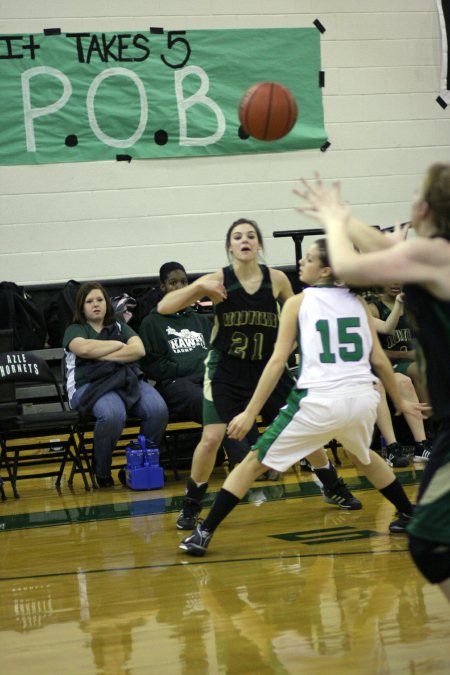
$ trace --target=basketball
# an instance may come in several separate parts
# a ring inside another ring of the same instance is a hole
[[[259,140],[272,141],[282,138],[290,132],[296,122],[298,109],[295,99],[289,89],[280,84],[272,82],[261,82],[253,85],[246,91],[240,100],[238,108],[238,114],[243,130],[250,136]]]

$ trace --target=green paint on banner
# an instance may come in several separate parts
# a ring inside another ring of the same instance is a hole
[[[327,139],[323,119],[322,90],[319,85],[320,59],[320,34],[315,27],[302,28],[167,31],[155,34],[150,31],[119,33],[83,32],[83,33],[0,35],[0,71],[2,86],[0,101],[0,165],[113,160],[119,155],[136,159],[289,151],[321,147]],[[261,81],[275,81],[287,86],[295,97],[299,112],[297,123],[285,138],[269,143],[243,137],[237,113],[239,99],[251,85]]]

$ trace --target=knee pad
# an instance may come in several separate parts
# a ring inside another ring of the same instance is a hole
[[[416,565],[423,575],[429,582],[434,584],[443,582],[450,577],[450,545],[425,540],[410,536],[409,541],[409,547],[411,555]]]

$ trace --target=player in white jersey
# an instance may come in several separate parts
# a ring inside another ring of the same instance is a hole
[[[348,451],[355,465],[396,508],[400,514],[411,515],[412,506],[397,478],[382,458],[369,448],[380,397],[374,386],[377,379],[372,370],[380,377],[398,412],[422,415],[422,405],[401,398],[391,364],[380,346],[371,317],[363,300],[337,284],[328,261],[325,240],[321,239],[314,244],[300,263],[300,280],[314,286],[287,300],[283,308],[277,341],[273,353],[245,410],[228,424],[228,435],[241,440],[248,432],[265,401],[275,386],[298,338],[300,353],[300,370],[296,385],[277,417],[244,460],[228,476],[207,517],[190,536],[182,540],[180,548],[191,555],[203,556],[215,529],[243,497],[256,478],[269,468],[283,471],[335,437]],[[402,518],[390,524],[391,533],[405,532]]]

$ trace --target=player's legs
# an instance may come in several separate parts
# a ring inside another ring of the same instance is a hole
[[[198,483],[202,483],[207,482],[214,468],[218,450],[225,435],[226,428],[226,424],[209,424],[204,426],[201,438],[194,451],[191,470],[191,476],[194,481]]]
[[[447,544],[414,536],[410,534],[409,545],[410,553],[416,566],[425,578],[432,584],[438,584],[445,596],[450,602],[450,544]]]
[[[388,404],[384,387],[380,381],[376,386],[380,396],[380,402],[377,409],[377,416],[376,423],[379,430],[386,442],[386,460],[389,466],[397,468],[408,466],[409,460],[406,456],[401,445],[397,442],[393,425],[391,413]]]
[[[393,427],[392,418],[387,401],[385,389],[380,381],[376,386],[380,396],[380,402],[377,409],[377,413],[376,424],[387,445],[388,446],[397,442],[394,429]]]
[[[205,520],[202,524],[198,524],[191,535],[183,539],[179,546],[183,550],[192,556],[204,556],[213,533],[220,523],[234,508],[244,496],[256,478],[268,468],[259,461],[257,451],[250,451],[243,461],[234,468],[227,478],[218,494],[210,511]]]
[[[258,459],[256,451],[250,451],[244,459],[227,477],[222,487],[240,500],[243,498],[257,477],[266,471],[267,467],[262,463]]]
[[[348,398],[348,404],[350,408],[348,424],[337,431],[335,436],[350,455],[357,467],[381,493],[389,501],[394,505],[399,513],[399,519],[390,524],[389,529],[391,533],[406,533],[406,526],[412,515],[412,506],[404,490],[393,472],[380,456],[370,449],[373,427],[376,417],[379,398],[378,392],[373,389],[373,396]],[[367,406],[365,412],[363,406]]]
[[[224,437],[226,429],[226,424],[220,423],[215,424],[206,424],[203,429],[201,438],[194,451],[191,469],[191,474],[187,482],[183,501],[183,505],[176,522],[177,529],[190,530],[196,525],[198,515],[201,510],[201,503],[208,487],[208,480],[214,468],[218,450]]]
[[[370,463],[368,464],[363,463],[348,450],[352,460],[359,472],[363,473],[376,489],[389,501],[394,505],[399,515],[399,517],[390,524],[389,529],[392,534],[401,534],[406,532],[406,526],[412,517],[413,511],[413,507],[403,488],[392,470],[380,456],[372,450],[369,451]]]
[[[405,413],[404,416],[413,436],[414,440],[417,444],[426,442],[426,435],[423,420],[415,415]],[[414,385],[410,377],[406,376],[401,373],[395,373],[395,375],[398,387],[403,398],[415,402],[419,401]]]
[[[337,416],[333,416],[334,400],[330,397],[324,401],[318,398],[310,400],[306,391],[293,390],[286,403],[274,421],[258,441],[255,451],[249,453],[243,462],[236,467],[227,478],[204,522],[198,525],[192,534],[181,541],[180,548],[191,555],[203,556],[215,529],[234,508],[246,493],[256,477],[268,468],[284,471],[297,461],[313,453],[333,435],[333,426],[339,418],[340,408]]]
[[[418,368],[417,362],[413,361],[407,368],[405,374],[411,379],[417,394],[418,398],[422,403],[429,402],[429,395],[426,386],[422,380],[422,378]],[[425,413],[425,415],[432,413]]]
[[[352,461],[352,462],[360,473],[364,474],[374,487],[379,490],[383,489],[395,480],[395,475],[391,468],[389,467],[377,453],[372,450],[369,451],[370,460],[370,464],[364,464],[354,455],[349,450],[348,453]]]
[[[439,584],[441,589],[448,599],[450,599],[450,487],[448,478],[450,474],[450,419],[441,423],[438,431],[430,460],[425,468],[418,494],[418,500],[413,519],[408,528],[410,553],[417,567],[429,582]]]

